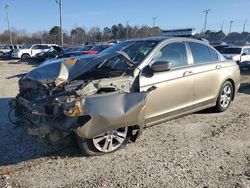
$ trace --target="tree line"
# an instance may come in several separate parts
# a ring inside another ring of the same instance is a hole
[[[158,27],[151,27],[143,25],[141,26],[133,26],[127,25],[125,26],[121,24],[118,24],[111,27],[105,27],[103,30],[99,27],[92,27],[88,29],[81,27],[77,27],[73,29],[69,32],[64,31],[64,40],[66,45],[81,45],[87,42],[103,42],[133,38],[139,38],[162,35],[161,29]],[[60,26],[54,26],[48,31],[40,31],[30,34],[29,34],[24,30],[17,30],[13,28],[11,30],[12,39],[14,44],[42,43],[59,44],[60,42]],[[0,44],[9,44],[10,42],[9,37],[9,33],[7,30],[0,34]]]
[[[106,27],[102,29],[99,27],[92,27],[89,29],[82,27],[76,27],[69,32],[64,31],[64,37],[65,45],[81,45],[87,42],[104,42],[134,38],[140,38],[154,36],[161,36],[163,31],[158,27],[150,27],[145,25],[139,26],[134,26],[119,24],[110,27]],[[60,26],[54,26],[48,31],[40,31],[30,34],[23,30],[17,30],[13,28],[11,30],[13,44],[22,44],[41,43],[60,44]],[[250,32],[241,32],[243,33],[233,32],[227,35],[222,31],[215,31],[207,30],[206,32],[201,34],[197,34],[197,36],[201,36],[211,42],[224,42],[231,43],[246,42],[250,42]],[[0,44],[10,44],[9,33],[7,30],[0,34]]]
[[[207,40],[211,42],[225,42],[229,44],[246,43],[246,42],[250,43],[250,33],[248,32],[241,32],[243,33],[236,32],[232,32],[226,35],[223,31],[214,32],[209,30],[207,30],[204,35]]]

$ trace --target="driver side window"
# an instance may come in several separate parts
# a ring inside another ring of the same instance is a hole
[[[168,61],[170,64],[171,62],[171,68],[175,68],[184,66],[188,65],[188,59],[187,55],[186,48],[185,44],[181,42],[178,42],[174,43],[168,44],[158,51],[156,52],[155,56],[151,62],[150,64],[153,64],[154,62],[161,61]]]
[[[34,49],[38,49],[39,47],[39,45],[35,45],[31,48],[34,50]]]
[[[248,52],[247,48],[245,48],[242,50],[242,54],[244,54],[244,52],[247,56]]]

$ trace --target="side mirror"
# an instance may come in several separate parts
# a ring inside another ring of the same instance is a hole
[[[167,71],[171,69],[171,63],[167,61],[158,61],[154,63],[151,65],[151,70],[154,72],[158,72]]]
[[[242,53],[241,56],[246,56],[247,54],[246,53]]]

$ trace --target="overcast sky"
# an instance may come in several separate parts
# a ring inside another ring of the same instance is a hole
[[[242,32],[243,26],[246,19],[248,19],[246,30],[250,32],[250,0],[63,0],[63,25],[64,29],[69,31],[76,26],[83,26],[87,28],[98,26],[102,28],[106,26],[111,26],[115,24],[121,23],[125,25],[128,20],[130,25],[147,25],[152,26],[153,22],[151,17],[157,17],[155,24],[163,29],[171,29],[193,27],[199,32],[200,32],[204,24],[205,15],[202,11],[206,9],[211,9],[208,15],[207,29],[215,30],[219,30],[224,22],[223,28],[224,32],[228,32],[230,20],[235,21],[232,25],[232,31]],[[20,30],[23,29],[30,33],[42,30],[48,30],[55,25],[59,25],[59,10],[58,6],[54,0],[0,0],[0,32],[4,31],[7,27],[5,9],[5,5],[9,3],[9,10],[10,26]]]

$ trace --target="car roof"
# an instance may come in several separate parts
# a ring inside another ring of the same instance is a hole
[[[206,42],[200,39],[193,38],[183,37],[167,37],[161,36],[159,37],[150,37],[144,38],[134,39],[124,40],[127,41],[151,41],[160,42],[164,41],[173,40],[180,41],[180,40],[193,42],[197,42],[205,44],[207,44]]]
[[[250,48],[250,45],[246,45],[242,46],[231,46],[225,48]]]

